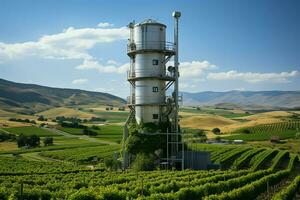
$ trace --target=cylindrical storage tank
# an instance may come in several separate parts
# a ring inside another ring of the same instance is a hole
[[[165,46],[165,40],[166,36],[165,32],[166,26],[163,24],[157,23],[156,21],[152,20],[147,20],[134,26],[134,42],[136,46],[137,50],[142,49],[163,49]]]
[[[166,34],[166,26],[153,20],[147,20],[138,24],[133,27],[133,33],[130,40],[130,49],[134,51],[131,55],[133,61],[132,65],[134,77],[134,82],[135,92],[134,90],[135,118],[138,123],[143,122],[145,123],[150,122],[159,122],[161,118],[163,108],[166,104],[165,99],[165,82],[164,78],[166,74],[165,58]]]
[[[138,77],[160,77],[165,76],[166,71],[164,61],[165,58],[163,54],[159,53],[145,53],[141,54],[137,54],[135,58],[135,76]]]
[[[159,104],[163,104],[165,101],[165,91],[164,89],[165,83],[164,81],[154,80],[147,80],[149,79],[145,80],[137,81],[135,87],[135,103],[138,104],[155,104],[158,106]]]
[[[159,122],[161,115],[161,108],[158,106],[136,106],[135,108],[136,120],[138,124],[142,122],[146,123],[149,122]]]

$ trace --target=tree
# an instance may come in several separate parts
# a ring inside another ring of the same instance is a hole
[[[217,135],[221,133],[221,130],[219,128],[215,128],[211,130],[213,131],[212,132]]]
[[[46,119],[43,115],[40,115],[37,120],[40,121],[47,121],[47,117]]]
[[[149,171],[153,170],[155,166],[154,163],[154,156],[152,155],[148,155],[144,153],[141,153],[137,154],[137,155],[133,164],[133,168],[137,171]]]
[[[26,145],[27,143],[27,137],[22,134],[21,133],[17,139],[17,141],[18,147],[22,147]]]
[[[85,135],[92,136],[96,136],[97,134],[98,133],[87,128],[84,128],[83,131],[84,136]]]
[[[97,126],[93,125],[90,127],[95,130],[99,130],[101,129]]]
[[[36,147],[40,145],[40,137],[36,135],[32,135],[28,138],[27,139],[27,144],[31,147]]]
[[[249,129],[244,129],[243,128],[242,133],[249,134],[251,133]]]
[[[44,146],[48,146],[53,145],[53,138],[51,137],[45,137],[43,140]]]

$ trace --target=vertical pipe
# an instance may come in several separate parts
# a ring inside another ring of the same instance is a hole
[[[175,20],[174,32],[174,36],[175,54],[174,58],[175,76],[175,82],[174,86],[175,94],[175,107],[176,111],[175,118],[175,130],[177,134],[178,132],[178,97],[178,77],[179,73],[178,66],[179,65],[178,60],[179,55],[178,54],[178,20],[180,16],[179,12],[175,11],[174,13],[173,11],[173,16]]]
[[[174,36],[175,54],[174,60],[175,74],[175,82],[174,86],[175,98],[175,122],[176,140],[176,153],[180,152],[179,151],[179,138],[178,134],[179,130],[178,128],[179,120],[178,114],[179,108],[178,100],[179,84],[178,82],[179,72],[178,68],[179,64],[178,59],[179,61],[179,53],[178,48],[179,50],[178,37],[178,27],[179,19],[181,15],[181,13],[177,11],[174,11],[172,15],[173,15],[175,21],[174,32]],[[182,170],[184,169],[184,153],[182,150],[182,158],[181,162]],[[181,144],[183,145],[183,143],[181,140]],[[180,139],[183,140],[183,138]]]

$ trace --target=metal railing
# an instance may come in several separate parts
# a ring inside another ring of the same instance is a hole
[[[131,42],[128,44],[127,45],[127,51],[128,53],[141,50],[156,50],[171,51],[175,51],[175,48],[174,43],[169,42],[151,41],[146,41],[148,42],[137,43]]]
[[[144,98],[144,96],[127,96],[127,104],[132,105],[136,104],[136,98]],[[160,101],[166,103],[168,102],[166,101],[170,98],[173,98],[170,96],[165,96],[163,100],[164,101]]]
[[[175,74],[168,71],[164,71],[166,72],[163,74],[153,73],[149,74],[148,72],[146,76],[136,76],[136,72],[134,71],[129,70],[128,72],[127,70],[127,79],[131,79],[139,77],[141,78],[146,77],[154,77],[169,78],[174,78],[175,76]]]

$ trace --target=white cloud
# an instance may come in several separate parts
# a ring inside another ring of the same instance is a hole
[[[109,60],[108,59],[107,64],[114,65],[120,65],[120,63],[114,60]]]
[[[115,25],[107,22],[100,22],[97,26],[101,28],[111,27]]]
[[[129,68],[130,64],[128,63],[118,66],[114,64],[106,65],[104,65],[100,63],[94,59],[85,59],[82,64],[76,67],[76,69],[83,70],[90,69],[94,69],[100,72],[105,73],[125,73]]]
[[[30,56],[36,56],[41,58],[52,59],[90,59],[94,58],[87,51],[91,49],[97,45],[103,43],[108,43],[126,39],[128,38],[128,30],[126,27],[114,28],[82,28],[78,29],[71,27],[59,33],[50,35],[45,35],[41,37],[36,41],[28,41],[20,43],[6,43],[0,42],[0,58],[1,62],[3,62],[14,59],[18,59]]]
[[[179,68],[180,76],[183,78],[199,78],[205,71],[215,69],[217,68],[217,66],[210,63],[211,62],[205,61],[193,61],[191,62],[181,62]]]
[[[275,82],[281,82],[281,83],[285,82],[289,82],[289,78],[297,76],[299,72],[295,70],[290,72],[270,73],[262,73],[248,72],[242,73],[244,72],[238,72],[233,70],[226,72],[210,73],[207,75],[207,79],[214,80],[240,80],[245,81],[251,83],[255,83],[268,81]]]
[[[76,79],[72,81],[72,84],[84,84],[88,82],[88,79]]]
[[[185,90],[189,90],[194,89],[198,86],[197,85],[185,82],[183,82],[179,84],[179,89],[180,91]]]

